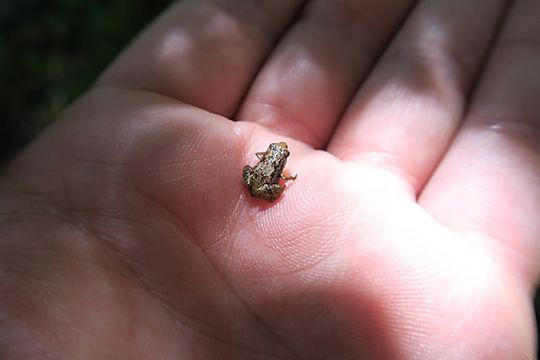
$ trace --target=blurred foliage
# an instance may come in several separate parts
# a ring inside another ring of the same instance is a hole
[[[162,0],[154,1],[131,0],[93,1],[61,0],[42,1],[36,0],[19,0],[17,1],[0,1],[0,106],[2,117],[0,121],[0,161],[4,161],[8,158],[36,134],[38,130],[52,120],[59,111],[88,88],[95,80],[99,74],[123,47],[149,22],[171,2]]]

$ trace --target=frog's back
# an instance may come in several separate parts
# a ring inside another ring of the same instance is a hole
[[[261,161],[260,163],[256,165],[255,173],[258,174],[256,181],[262,184],[276,183],[279,178],[280,174],[275,175],[277,169],[274,166],[272,162],[265,161]]]

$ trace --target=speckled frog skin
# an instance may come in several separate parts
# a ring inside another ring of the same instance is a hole
[[[265,152],[255,153],[260,162],[253,167],[249,165],[244,166],[243,170],[242,181],[245,186],[247,186],[252,196],[262,198],[271,202],[275,201],[281,194],[285,187],[279,183],[280,178],[286,181],[296,179],[296,175],[291,177],[287,177],[282,174],[287,158],[290,154],[287,144],[283,141],[278,143],[271,143]]]

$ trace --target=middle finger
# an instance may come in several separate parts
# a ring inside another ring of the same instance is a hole
[[[315,147],[324,147],[335,124],[341,115],[359,83],[366,75],[413,2],[413,0],[333,0],[315,0],[310,3],[299,21],[288,34],[255,81],[247,96],[239,115],[239,119],[259,123],[278,132],[305,142]]]

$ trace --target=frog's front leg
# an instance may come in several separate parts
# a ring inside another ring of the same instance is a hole
[[[295,180],[296,180],[297,176],[297,174],[296,174],[292,176],[287,176],[282,174],[281,177],[284,181]]]
[[[258,152],[254,154],[256,155],[256,157],[260,160],[262,160],[266,154],[266,152]]]
[[[279,184],[265,184],[258,188],[258,193],[261,194],[264,199],[271,202],[275,201],[281,194],[284,191],[285,187]]]

